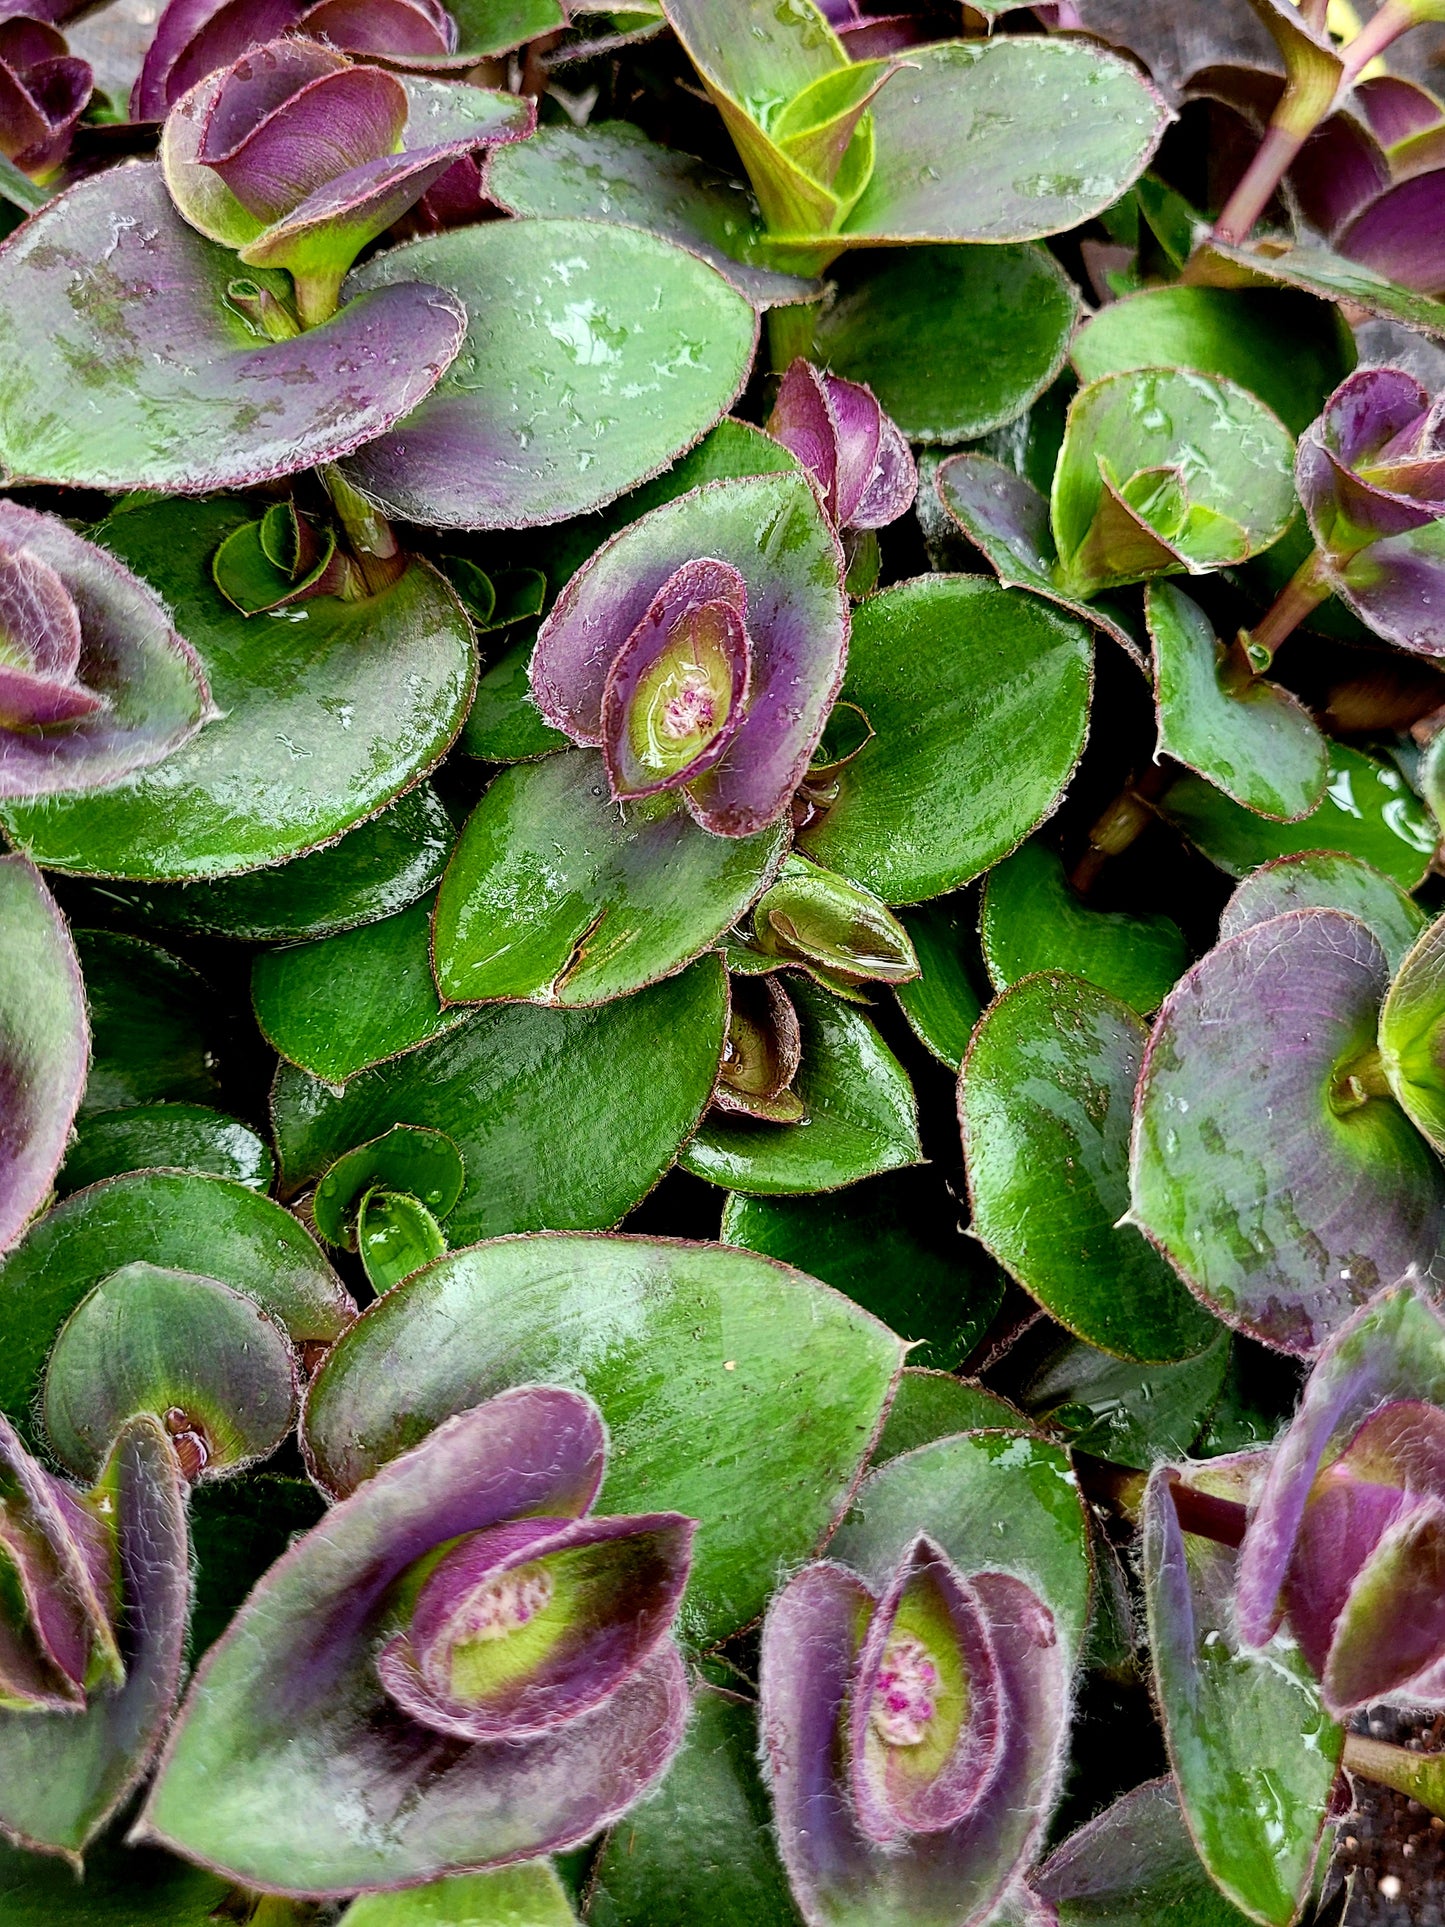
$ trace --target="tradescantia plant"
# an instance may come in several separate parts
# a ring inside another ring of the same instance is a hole
[[[153,18],[37,0],[0,21],[0,1927],[695,1927],[1427,1926],[1439,1910],[1445,1493],[1445,720],[1441,9],[1431,4],[865,4],[863,0],[172,0]]]

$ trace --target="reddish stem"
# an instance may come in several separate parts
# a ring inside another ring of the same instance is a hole
[[[1185,1531],[1231,1548],[1237,1548],[1242,1544],[1248,1520],[1247,1508],[1243,1504],[1206,1493],[1175,1479],[1171,1483],[1171,1490],[1180,1526]]]

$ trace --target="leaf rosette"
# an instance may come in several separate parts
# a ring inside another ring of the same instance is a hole
[[[449,1420],[342,1500],[269,1571],[200,1670],[136,1831],[265,1892],[321,1897],[405,1887],[449,1873],[501,1866],[580,1843],[622,1812],[660,1775],[680,1741],[688,1702],[683,1665],[670,1634],[689,1570],[694,1521],[676,1513],[601,1518],[590,1512],[604,1476],[607,1437],[592,1400],[561,1388],[523,1385]]]
[[[540,631],[530,670],[533,694],[546,720],[581,744],[601,746],[612,796],[620,802],[676,789],[697,823],[715,835],[746,838],[782,818],[807,770],[842,678],[848,628],[840,549],[813,490],[800,474],[713,483],[647,514],[598,552],[571,580]]]
[[[1399,647],[1430,657],[1445,656],[1445,618],[1440,614],[1445,583],[1445,420],[1423,385],[1406,370],[1391,366],[1360,368],[1337,389],[1299,445],[1297,485],[1319,553],[1320,589],[1338,595],[1376,634]]]
[[[1414,1284],[1406,1283],[1382,1293],[1339,1330],[1321,1353],[1293,1422],[1276,1448],[1240,1548],[1238,1605],[1240,1630],[1251,1646],[1262,1647],[1285,1625],[1319,1680],[1325,1704],[1337,1718],[1376,1700],[1435,1706],[1445,1703],[1445,1621],[1440,1580],[1445,1551],[1445,1318]]]
[[[885,1922],[941,1927],[988,1918],[1036,1846],[1057,1789],[1068,1700],[1068,1667],[1053,1615],[1026,1583],[998,1572],[964,1575],[932,1538],[920,1533],[907,1548],[880,1596],[844,1565],[820,1561],[795,1574],[770,1606],[762,1637],[761,1720],[779,1843],[795,1899],[809,1927],[876,1927]]]
[[[14,13],[0,22],[0,153],[33,179],[45,180],[64,164],[78,123],[91,97],[93,72],[87,62],[70,54],[60,30],[48,21]]]

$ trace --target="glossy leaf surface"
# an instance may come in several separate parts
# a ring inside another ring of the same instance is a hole
[[[1023,1429],[1023,1415],[1011,1403],[976,1384],[942,1372],[906,1366],[871,1463],[873,1469],[918,1447],[963,1432],[991,1429]]]
[[[1381,1011],[1379,1030],[1380,1055],[1393,1092],[1407,1115],[1437,1151],[1445,1149],[1445,955],[1441,955],[1445,931],[1436,920],[1416,941],[1395,973]]]
[[[1231,1354],[1231,1338],[1222,1330],[1202,1352],[1172,1364],[1146,1365],[1116,1357],[1081,1342],[1065,1343],[1047,1357],[1022,1394],[1029,1413],[1067,1439],[1072,1448],[1119,1465],[1148,1471],[1154,1464],[1185,1456],[1204,1428],[1219,1400]]]
[[[0,1309],[8,1339],[0,1366],[0,1405],[23,1429],[28,1422],[56,1329],[97,1284],[125,1265],[137,1262],[219,1278],[270,1312],[298,1344],[331,1342],[351,1319],[355,1309],[315,1243],[290,1214],[236,1182],[193,1174],[143,1172],[115,1178],[65,1199],[37,1224],[0,1269]]]
[[[45,1202],[60,1164],[87,1078],[89,1039],[85,1000],[76,953],[62,915],[39,874],[22,856],[0,858],[0,912],[7,939],[0,953],[0,1067],[8,1099],[0,1128],[0,1249],[15,1244],[30,1216]]]
[[[1178,1796],[1170,1780],[1155,1780],[1136,1787],[1075,1833],[1053,1852],[1034,1879],[1040,1895],[1056,1910],[1059,1927],[1150,1927],[1162,1917],[1182,1927],[1239,1927],[1247,1918],[1215,1887],[1202,1866],[1180,1810]]]
[[[1304,706],[1289,692],[1261,675],[1233,688],[1226,669],[1225,652],[1203,610],[1170,582],[1149,585],[1146,604],[1154,653],[1159,752],[1192,769],[1248,810],[1276,820],[1297,821],[1310,815],[1321,803],[1328,778],[1329,747]]]
[[[595,1398],[608,1425],[612,1448],[598,1507],[620,1513],[640,1504],[675,1508],[703,1522],[678,1629],[688,1641],[707,1642],[749,1621],[764,1605],[779,1561],[806,1558],[846,1501],[902,1361],[901,1343],[864,1312],[802,1274],[740,1250],[643,1239],[555,1237],[493,1242],[446,1257],[374,1305],[328,1358],[309,1395],[304,1430],[313,1465],[332,1489],[346,1492],[445,1418],[508,1384],[571,1384]]]
[[[1087,906],[1067,884],[1061,859],[1045,845],[1032,839],[990,872],[985,887],[979,924],[985,961],[996,989],[1002,991],[1036,971],[1059,971],[1098,986],[1145,1016],[1156,1009],[1185,966],[1188,950],[1182,933],[1169,917],[1102,911]]]
[[[1238,1554],[1180,1529],[1165,1470],[1155,1474],[1146,1500],[1144,1562],[1155,1679],[1183,1813],[1204,1864],[1228,1897],[1255,1921],[1291,1927],[1309,1887],[1343,1737],[1325,1713],[1298,1650],[1285,1640],[1260,1653],[1241,1648],[1233,1628],[1231,1600]],[[1247,1474],[1237,1461],[1189,1469],[1190,1482],[1227,1498],[1241,1498],[1248,1489]]]
[[[751,360],[758,325],[752,307],[708,264],[659,237],[599,223],[561,220],[490,223],[407,243],[367,262],[346,284],[353,295],[436,279],[464,303],[470,322],[453,373],[396,434],[381,436],[345,466],[350,480],[388,513],[435,526],[514,528],[554,522],[597,508],[658,471],[713,426],[739,391]]]
[[[940,1224],[950,1204],[932,1175],[919,1173],[872,1179],[836,1197],[729,1197],[724,1210],[720,1236],[726,1241],[808,1270],[858,1302],[914,1346],[910,1359],[914,1365],[953,1370],[974,1350],[1000,1306],[1004,1283],[993,1266],[953,1229]]]
[[[740,1698],[704,1685],[696,1690],[688,1736],[657,1791],[616,1825],[605,1844],[593,1876],[586,1917],[593,1927],[689,1927],[702,1917],[720,1927],[793,1927],[796,1916],[771,1832],[768,1797],[757,1764],[758,1736],[754,1709]]]
[[[1131,1169],[1132,1215],[1195,1288],[1227,1321],[1284,1350],[1310,1355],[1360,1304],[1415,1263],[1428,1275],[1439,1263],[1445,1231],[1445,1174],[1391,1097],[1356,1097],[1347,1082],[1358,1060],[1371,1054],[1388,977],[1385,956],[1363,923],[1337,910],[1299,910],[1252,927],[1221,944],[1183,979],[1162,1009],[1140,1079]]]
[[[282,1066],[272,1099],[276,1141],[286,1190],[294,1191],[319,1175],[343,1153],[402,1122],[437,1129],[454,1139],[464,1159],[468,1183],[448,1226],[456,1242],[538,1228],[603,1228],[615,1224],[653,1187],[695,1128],[711,1097],[721,1056],[726,1020],[726,978],[716,959],[706,959],[676,978],[605,1007],[572,1013],[517,1006],[478,1011],[447,1035],[393,1062],[357,1075],[340,1096],[304,1073]],[[569,1102],[557,1105],[558,1079],[565,1080]],[[665,1050],[668,1076],[658,1077],[658,1051]]]
[[[82,1116],[165,1100],[207,1103],[217,1096],[220,1054],[215,1022],[215,993],[195,969],[167,951],[136,938],[109,931],[80,930],[76,937],[92,1031],[92,1063],[81,1108]]]
[[[265,951],[256,958],[252,974],[252,1000],[260,1030],[284,1060],[332,1085],[341,1085],[361,1070],[387,1061],[454,1028],[465,1013],[442,1008],[433,978],[430,951],[432,899],[428,898],[395,915],[308,944]]]
[[[943,1438],[899,1456],[869,1474],[827,1552],[880,1585],[919,1531],[927,1532],[963,1572],[1002,1571],[1026,1582],[1052,1610],[1071,1666],[1087,1622],[1092,1573],[1087,1528],[1066,1452],[1024,1431],[989,1431]]]
[[[393,914],[425,894],[440,878],[456,832],[431,786],[421,783],[334,843],[285,864],[237,876],[190,884],[112,885],[106,896],[162,929],[251,941],[295,941],[322,937]]]
[[[555,1872],[547,1863],[535,1862],[482,1874],[459,1875],[396,1894],[367,1894],[353,1901],[341,1918],[352,1927],[573,1927],[577,1917]]]
[[[1091,642],[1086,628],[1038,602],[978,577],[929,576],[895,586],[861,605],[855,616],[843,696],[866,714],[875,734],[839,774],[839,799],[797,839],[808,855],[868,887],[889,903],[912,903],[959,887],[1008,853],[1054,808],[1082,749],[1091,683]]]
[[[806,1110],[801,1122],[780,1124],[713,1112],[679,1158],[684,1169],[734,1191],[763,1195],[828,1191],[921,1161],[916,1102],[908,1077],[867,1016],[858,1008],[795,976],[787,984],[802,1032],[802,1065],[791,1084]]]
[[[593,751],[579,750],[506,770],[496,778],[464,829],[438,895],[435,930],[435,971],[443,997],[461,1003],[513,998],[558,1005],[595,1004],[626,995],[687,965],[737,921],[765,886],[784,854],[787,833],[779,826],[748,838],[716,837],[696,823],[674,791],[632,800],[622,807],[611,801],[602,759]]]
[[[913,1031],[934,1056],[954,1069],[958,1068],[981,1009],[980,999],[964,962],[965,947],[971,936],[971,920],[958,900],[919,905],[901,915],[920,965],[920,977],[895,986],[896,998]]]
[[[1360,858],[1326,852],[1307,852],[1273,860],[1250,872],[1237,887],[1221,915],[1219,935],[1222,940],[1291,909],[1332,908],[1353,914],[1368,927],[1385,952],[1392,976],[1428,922],[1427,914],[1390,878]]]
[[[154,488],[198,493],[249,484],[342,456],[407,414],[431,390],[460,347],[465,316],[458,299],[418,280],[351,302],[323,328],[281,342],[269,341],[226,297],[238,271],[235,255],[196,234],[173,209],[158,166],[144,162],[84,181],[21,228],[0,257],[0,456],[16,477],[115,490]],[[274,270],[252,269],[249,277],[285,303],[290,278]],[[90,298],[72,302],[72,277],[79,271]],[[82,415],[72,407],[78,378],[90,402]],[[396,355],[397,337],[408,339],[410,353]]]
[[[427,771],[450,744],[470,700],[476,666],[470,629],[456,595],[426,563],[414,561],[394,586],[359,603],[324,598],[274,618],[247,619],[220,598],[210,576],[210,558],[219,542],[246,518],[237,504],[170,502],[137,507],[113,518],[103,530],[107,544],[157,589],[200,654],[223,716],[158,768],[103,794],[8,808],[3,819],[14,838],[50,867],[144,880],[216,877],[279,863],[330,842],[389,803]],[[270,624],[264,661],[259,661],[255,620]],[[384,633],[384,655],[373,644]]]
[[[1022,246],[915,248],[873,258],[867,273],[820,316],[814,339],[819,360],[836,374],[870,386],[885,410],[912,442],[950,443],[974,439],[1016,418],[1056,376],[1064,358],[1077,310],[1077,295],[1051,256],[1039,248]]]
[[[182,1103],[158,1103],[101,1113],[80,1123],[56,1183],[62,1196],[125,1172],[160,1168],[192,1171],[232,1179],[259,1193],[269,1192],[276,1170],[270,1149],[248,1125],[209,1107]]]
[[[1429,818],[1396,769],[1332,741],[1324,799],[1309,815],[1292,824],[1275,824],[1247,810],[1199,777],[1188,774],[1174,781],[1161,801],[1160,810],[1225,873],[1239,878],[1271,859],[1301,852],[1327,850],[1361,858],[1410,891],[1422,880],[1437,839]]]
[[[1139,1361],[1166,1362],[1202,1351],[1215,1333],[1214,1322],[1133,1226],[1118,1226],[1129,1204],[1128,1151],[1135,1081],[1148,1039],[1144,1023],[1122,1002],[1079,979],[1048,973],[1024,979],[991,1005],[974,1035],[961,1075],[959,1103],[975,1234],[1059,1323],[1096,1346]]]
[[[313,1194],[312,1211],[318,1231],[331,1245],[355,1248],[357,1210],[378,1186],[389,1193],[410,1195],[441,1220],[449,1215],[461,1195],[466,1170],[455,1144],[442,1133],[402,1124],[372,1142],[345,1153],[324,1175]]]
[[[190,1422],[181,1428],[201,1441],[199,1473],[215,1476],[270,1455],[291,1429],[296,1411],[296,1366],[286,1334],[253,1298],[198,1274],[163,1269],[141,1262],[119,1268],[88,1294],[60,1329],[46,1368],[41,1410],[47,1439],[66,1468],[80,1478],[95,1478],[111,1442],[124,1423],[141,1411],[163,1422],[173,1410]]]
[[[1166,366],[1184,367],[1229,378],[1257,396],[1298,436],[1319,414],[1328,395],[1350,371],[1355,356],[1335,309],[1327,304],[1278,290],[1178,286],[1148,289],[1102,308],[1076,336],[1069,354],[1083,383],[1124,370]]]

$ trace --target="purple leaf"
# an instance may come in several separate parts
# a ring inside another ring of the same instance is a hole
[[[994,1572],[964,1580],[930,1541],[910,1545],[881,1605],[854,1573],[822,1562],[799,1572],[772,1603],[762,1635],[761,1717],[781,1852],[800,1911],[811,1927],[878,1916],[938,1927],[985,1920],[1015,1881],[1041,1832],[1056,1790],[1067,1718],[1067,1673],[1052,1616],[1023,1582]]]
[[[794,361],[782,379],[767,429],[794,454],[817,481],[834,526],[875,530],[896,520],[910,507],[917,491],[917,472],[908,443],[866,386],[823,373],[801,358]]]
[[[53,1715],[0,1710],[0,1830],[22,1845],[75,1858],[112,1818],[146,1773],[168,1723],[180,1684],[190,1591],[184,1483],[169,1439],[158,1420],[142,1414],[123,1426],[95,1492],[84,1496],[64,1490],[74,1514],[86,1513],[112,1545],[116,1636],[121,1665],[117,1678],[89,1682],[84,1708]]]
[[[561,1388],[522,1386],[441,1424],[421,1445],[384,1465],[275,1564],[206,1659],[179,1720],[134,1837],[157,1840],[258,1890],[316,1897],[399,1888],[449,1873],[509,1864],[581,1842],[624,1811],[662,1771],[680,1739],[686,1712],[685,1671],[666,1634],[690,1522],[670,1518],[608,1521],[569,1532],[563,1521],[581,1520],[600,1486],[606,1440],[591,1401]],[[531,1735],[470,1740],[436,1730],[434,1687],[423,1724],[388,1692],[406,1656],[394,1642],[380,1672],[377,1651],[397,1632],[411,1637],[409,1698],[430,1661],[470,1698],[483,1675],[499,1686],[493,1735],[510,1709]],[[638,1625],[626,1625],[602,1549],[631,1560],[647,1607]],[[585,1644],[595,1628],[611,1689],[597,1701]],[[518,1535],[491,1540],[497,1563],[463,1550],[516,1521]],[[539,1554],[531,1566],[507,1565],[506,1549]],[[472,1654],[456,1617],[476,1613]],[[507,1708],[504,1676],[512,1669],[518,1695]],[[574,1671],[566,1645],[575,1634],[583,1649]]]
[[[161,120],[181,97],[210,74],[230,65],[249,49],[272,40],[297,26],[303,9],[297,0],[170,0],[161,15],[131,96],[131,115],[137,121]]]
[[[1435,294],[1445,290],[1445,171],[1435,168],[1388,187],[1353,216],[1336,236],[1339,253],[1400,285],[1421,293]]]
[[[751,645],[751,667],[736,725],[717,760],[689,779],[683,796],[702,827],[722,835],[748,836],[780,817],[804,775],[841,679],[847,627],[840,552],[809,484],[796,473],[709,484],[646,515],[598,551],[567,585],[540,631],[530,670],[534,695],[546,719],[584,743],[603,737],[606,696],[617,663],[680,573],[704,560],[736,576],[745,589],[746,635]],[[740,645],[735,626],[723,631],[731,639],[716,660],[732,662],[735,690]],[[623,666],[611,688],[622,688],[629,671]]]
[[[247,54],[220,75],[199,131],[196,161],[213,168],[250,213],[268,224],[293,211],[305,198],[351,168],[393,153],[407,120],[407,96],[399,80],[377,68],[351,65],[315,42],[290,38],[278,40]]]
[[[338,458],[385,431],[429,393],[457,353],[467,322],[460,300],[436,287],[413,282],[362,294],[329,322],[291,340],[267,340],[227,298],[238,271],[234,255],[203,239],[174,212],[158,166],[132,163],[79,183],[25,222],[0,250],[0,443],[13,478],[121,490],[140,487],[192,494],[245,486]],[[83,416],[74,407],[75,368],[84,368],[88,404]],[[277,275],[270,291],[284,297],[287,284]]]
[[[648,1516],[574,1519],[528,1518],[465,1537],[432,1571],[418,1596],[409,1631],[394,1635],[378,1656],[378,1672],[389,1695],[410,1717],[439,1732],[478,1742],[535,1738],[601,1705],[668,1637],[687,1581],[694,1522],[674,1513]],[[505,1634],[541,1620],[560,1597],[568,1616],[531,1671],[521,1675],[485,1662],[505,1655]]]
[[[747,593],[742,576],[727,563],[705,559],[685,564],[664,585],[614,659],[604,687],[596,737],[572,728],[575,741],[602,744],[613,796],[620,800],[683,785],[719,761],[743,721],[751,676],[752,646],[746,629]]]
[[[71,530],[64,521],[0,501],[0,631],[8,660],[0,661],[0,796],[23,796],[106,787],[160,762],[196,733],[211,711],[210,690],[195,650],[173,629],[158,597],[115,558]]]
[[[64,919],[36,869],[21,855],[0,856],[0,920],[6,935],[0,954],[0,1213],[0,1253],[15,1245],[30,1218],[46,1201],[67,1148],[72,1123],[87,1080],[90,1035],[78,962]]]
[[[10,1421],[0,1414],[0,1563],[7,1611],[0,1613],[0,1707],[54,1713],[84,1707],[87,1686],[104,1677],[117,1684],[124,1675],[107,1607],[114,1585],[111,1555],[103,1529],[77,1502],[74,1493],[31,1458]]]
[[[1241,1635],[1255,1646],[1265,1644],[1285,1618],[1325,1683],[1328,1702],[1340,1709],[1406,1686],[1437,1666],[1445,1648],[1445,1632],[1422,1602],[1437,1577],[1442,1545],[1437,1511],[1445,1485],[1445,1320],[1416,1287],[1408,1283],[1382,1292],[1338,1331],[1320,1355],[1293,1423],[1274,1452],[1240,1552],[1238,1614]]]
[[[67,156],[75,128],[92,93],[92,70],[85,61],[69,55],[64,38],[53,25],[22,15],[0,20],[0,151],[24,172],[41,179],[54,172]]]
[[[1438,1264],[1445,1241],[1445,1173],[1390,1096],[1368,1094],[1358,1080],[1370,1063],[1389,968],[1378,942],[1357,918],[1335,909],[1304,909],[1276,916],[1218,945],[1176,986],[1162,1008],[1140,1075],[1132,1152],[1132,1215],[1196,1292],[1227,1321],[1284,1350],[1311,1355],[1367,1300],[1411,1263]]]

